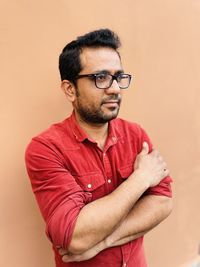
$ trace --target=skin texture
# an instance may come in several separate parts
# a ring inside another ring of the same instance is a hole
[[[90,79],[86,78],[81,79],[77,80],[77,89],[70,81],[64,80],[61,86],[66,95],[68,99],[72,104],[74,108],[77,119],[80,125],[86,132],[89,136],[99,143],[100,147],[103,148],[101,144],[104,144],[107,137],[107,131],[108,123],[101,123],[102,117],[106,122],[117,117],[119,111],[122,91],[120,89],[116,81],[114,81],[111,87],[105,90],[97,89],[94,82]],[[114,75],[115,73],[123,71],[122,65],[118,55],[113,49],[107,48],[100,49],[98,48],[85,48],[82,53],[80,57],[81,58],[82,70],[79,74],[85,74],[96,73],[100,71],[107,70],[109,73]],[[80,110],[84,110],[91,114],[97,114],[100,118],[99,122],[94,123],[88,120],[88,121],[82,116]]]
[[[100,119],[104,119],[104,123],[112,119],[116,118],[118,114],[121,97],[120,90],[118,85],[116,81],[114,81],[111,87],[105,90],[97,89],[94,83],[94,81],[87,78],[77,80],[77,86],[79,91],[79,95],[76,99],[74,103],[74,107],[77,112],[78,119],[84,120],[84,116],[81,116],[80,109],[86,110],[90,115],[90,117],[94,117],[96,114],[96,124],[99,125],[98,121],[102,124]],[[92,73],[96,73],[103,70],[107,71],[111,74],[115,74],[123,71],[120,60],[118,54],[111,49],[106,49],[85,49],[81,56],[81,61],[83,69],[80,74]],[[88,116],[88,120],[85,120],[85,123],[94,124],[92,120],[91,121]],[[107,60],[108,57],[112,60]],[[99,51],[96,53],[97,50]]]
[[[167,210],[169,215],[172,208],[172,203],[165,197],[146,196],[138,201],[134,207],[126,218],[116,230],[109,236],[104,240],[85,252],[81,254],[70,254],[67,250],[60,248],[59,251],[60,255],[63,255],[62,259],[65,262],[82,261],[87,260],[93,257],[103,250],[107,248],[125,244],[145,234],[150,230],[156,226],[163,220],[167,217]]]
[[[141,198],[141,196],[149,187],[157,185],[161,180],[169,174],[166,163],[160,155],[158,151],[153,150],[150,154],[148,144],[144,142],[143,147],[134,164],[134,172],[115,190],[110,194],[88,204],[83,208],[79,214],[72,237],[71,242],[67,250],[59,247],[59,252],[63,257],[63,262],[76,261],[82,261],[91,258],[104,249],[110,247],[124,244],[143,235],[157,225],[168,216],[172,208],[171,199],[163,196],[148,196]],[[102,90],[95,87],[94,81],[87,78],[77,80],[77,88],[70,81],[64,80],[61,86],[67,97],[74,107],[76,117],[79,124],[82,128],[91,138],[97,142],[99,147],[103,150],[106,140],[108,132],[108,121],[117,117],[119,111],[121,99],[121,91],[115,80],[110,88]],[[106,71],[111,74],[123,71],[122,65],[118,55],[115,50],[108,48],[84,48],[81,57],[82,71],[78,74],[86,74],[95,73],[101,71]],[[97,216],[100,212],[101,217]]]

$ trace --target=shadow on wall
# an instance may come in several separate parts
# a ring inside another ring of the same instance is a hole
[[[188,262],[188,263],[181,266],[179,267],[200,267],[200,256],[190,262]]]
[[[193,263],[192,263],[191,267],[200,267],[200,263],[199,259],[197,263],[197,261]]]

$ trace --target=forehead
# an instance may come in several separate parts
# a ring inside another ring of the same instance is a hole
[[[121,61],[118,54],[114,49],[105,47],[101,47],[99,48],[84,48],[81,53],[80,56],[81,63],[82,69],[81,73],[91,73],[96,71],[107,70],[111,72],[116,72],[114,71],[122,70],[122,66]]]

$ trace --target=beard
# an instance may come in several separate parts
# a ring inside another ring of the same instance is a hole
[[[94,104],[87,105],[82,102],[79,97],[77,98],[76,109],[77,112],[82,120],[87,123],[98,124],[103,124],[108,122],[111,120],[116,118],[118,114],[120,107],[121,100],[121,96],[119,95],[113,95],[105,99],[97,106]],[[105,109],[107,110],[104,110],[103,105],[104,104],[110,100],[114,100],[117,101],[118,105],[117,107],[111,107]]]

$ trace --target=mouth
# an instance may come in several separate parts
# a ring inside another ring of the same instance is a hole
[[[107,107],[114,108],[119,107],[119,102],[121,101],[115,100],[108,100],[110,101],[106,101],[101,104]]]

